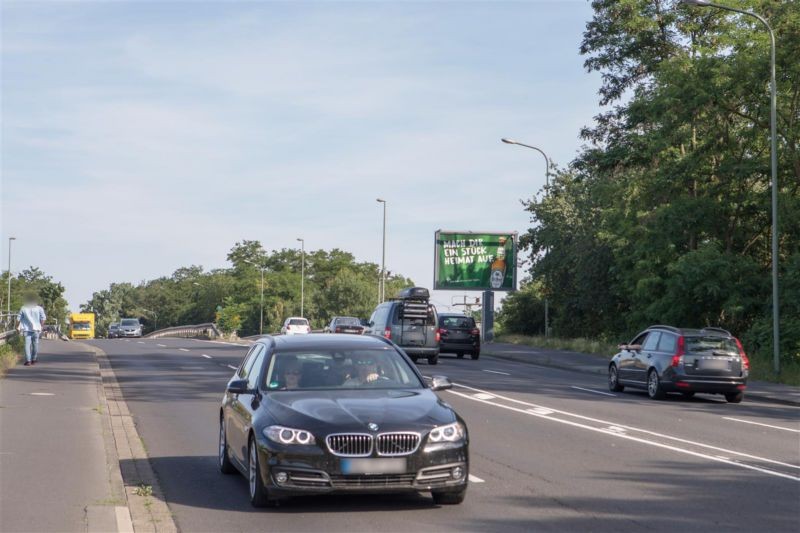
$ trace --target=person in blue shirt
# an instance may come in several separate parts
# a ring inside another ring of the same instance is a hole
[[[34,292],[25,295],[25,302],[18,314],[18,322],[17,329],[24,338],[24,342],[26,359],[25,366],[35,365],[38,360],[39,337],[40,337],[46,317],[44,310],[37,302],[37,296]]]

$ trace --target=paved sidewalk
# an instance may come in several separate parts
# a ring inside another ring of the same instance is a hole
[[[130,520],[115,456],[110,462],[106,449],[111,434],[107,414],[103,414],[103,400],[99,369],[94,355],[83,346],[58,340],[51,341],[43,340],[38,364],[31,367],[17,365],[0,383],[0,532],[129,531]]]
[[[596,355],[574,352],[544,349],[525,345],[505,343],[490,343],[482,345],[482,354],[499,358],[544,366],[554,367],[586,373],[596,374],[606,376],[608,367],[608,359]],[[745,399],[756,400],[762,400],[800,406],[800,388],[791,386],[761,381],[749,381]]]

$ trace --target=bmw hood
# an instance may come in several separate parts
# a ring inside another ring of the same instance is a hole
[[[421,430],[456,421],[456,416],[452,409],[428,389],[391,390],[308,391],[299,392],[285,391],[269,393],[266,398],[267,409],[277,424],[311,430],[338,431],[366,430],[370,423],[378,425],[380,431]]]

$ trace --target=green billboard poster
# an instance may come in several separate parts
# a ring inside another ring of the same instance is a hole
[[[495,232],[445,231],[439,229],[435,234],[434,290],[480,290],[509,291],[516,290],[516,280],[517,236],[516,232],[499,233]]]

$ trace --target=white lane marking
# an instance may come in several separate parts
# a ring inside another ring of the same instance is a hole
[[[33,393],[29,393],[29,395],[36,396],[52,396],[56,395],[54,393],[42,392],[31,392]]]
[[[496,397],[491,394],[485,393],[478,393],[473,395],[475,396],[475,397],[482,400],[486,400],[493,399]]]
[[[545,416],[552,414],[553,414],[553,411],[548,409],[542,408],[532,408],[534,409],[529,409],[527,410],[535,414]]]
[[[208,359],[212,359],[212,357],[206,354],[201,354],[201,356]]]
[[[492,370],[484,369],[482,370],[485,372],[497,374],[509,376],[511,375],[510,373]]]
[[[743,423],[756,425],[781,430],[797,433],[800,433],[800,430],[797,429],[789,428],[756,422],[741,419],[730,417],[723,417],[723,419],[739,422]]]
[[[449,392],[464,398],[528,415],[595,432],[672,451],[683,454],[723,463],[795,481],[800,482],[800,477],[723,458],[718,456],[701,453],[633,436],[604,428],[599,428],[576,422],[548,416],[539,415],[531,411],[477,398],[473,395],[465,394],[450,390]]]
[[[470,482],[475,483],[483,483],[486,481],[472,474],[469,474],[468,478]]]
[[[137,341],[137,343],[141,344],[145,344],[144,341]]]
[[[157,344],[158,347],[162,347],[163,348],[167,347],[167,345],[161,344]]]
[[[626,430],[623,428],[618,426],[614,426],[612,425],[613,426],[608,426],[606,429],[610,431],[624,433]]]
[[[227,367],[233,370],[237,370],[238,368],[238,367],[231,365],[227,365]]]
[[[186,352],[188,352],[191,350],[184,348],[178,348],[178,350]]]
[[[586,388],[575,386],[571,386],[572,389],[576,389],[579,390],[607,396],[616,397],[616,395],[611,393],[604,392]]]
[[[550,410],[555,413],[601,424],[608,426],[615,425],[629,431],[636,431],[647,435],[661,438],[727,453],[791,468],[800,469],[800,466],[728,449],[685,439],[613,422],[546,407],[506,396],[495,394],[497,398],[523,405],[535,408],[540,408]],[[455,386],[478,392],[487,393],[487,391],[458,383],[454,383]]]
[[[134,533],[133,525],[128,507],[116,506],[115,509],[115,513],[118,533]]]

